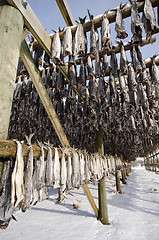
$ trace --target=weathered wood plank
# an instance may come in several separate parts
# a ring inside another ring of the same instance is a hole
[[[71,26],[76,25],[73,17],[68,4],[67,1],[68,0],[56,0],[58,6],[60,10],[67,25],[67,26]]]
[[[24,24],[22,15],[20,14],[18,10],[8,5],[3,5],[5,6],[0,6],[0,87],[0,139],[6,139],[8,134],[8,130],[10,118],[12,103],[15,84],[17,69],[20,50],[21,42],[23,31],[23,24]]]
[[[64,132],[61,124],[56,113],[48,94],[48,93],[40,76],[40,72],[39,71],[36,67],[29,50],[27,44],[25,40],[24,40],[21,45],[21,54],[20,52],[21,57],[34,84],[42,102],[44,106],[50,120],[56,132],[63,147],[70,147],[69,143],[66,136]]]
[[[10,140],[0,140],[0,157],[2,158],[6,158],[10,157],[15,158],[16,156],[17,149],[17,145],[14,141]],[[33,154],[34,158],[38,158],[39,157],[41,152],[41,148],[38,146],[34,144],[32,146],[33,150]],[[28,145],[24,143],[23,146],[23,156],[26,157],[28,156],[29,151],[29,147]],[[54,152],[55,154],[54,148],[50,148],[52,149],[52,155],[54,158]],[[60,156],[61,158],[62,154],[61,150],[58,150],[59,154],[59,158]],[[47,156],[47,152],[44,148],[44,155],[45,157]]]
[[[88,187],[84,182],[82,185],[82,186],[85,193],[89,201],[96,216],[98,219],[98,209],[95,203],[91,193]]]

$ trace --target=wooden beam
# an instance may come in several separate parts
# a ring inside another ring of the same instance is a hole
[[[30,3],[26,3],[26,5],[24,5],[22,0],[7,0],[8,3],[16,8],[20,11],[24,18],[24,23],[27,28],[33,35],[37,40],[37,42],[36,44],[40,43],[40,44],[50,57],[52,57],[51,50],[51,44],[52,40],[51,39],[42,25],[32,9],[29,4]],[[69,80],[68,78],[68,74],[65,67],[63,66],[57,66],[67,80]],[[55,62],[54,62],[55,64],[57,63]]]
[[[67,25],[67,26],[71,26],[76,25],[73,17],[68,4],[67,1],[68,0],[56,0],[58,6],[60,10]]]
[[[12,104],[14,90],[17,71],[21,42],[23,31],[23,27],[24,23],[22,15],[20,14],[18,10],[8,5],[0,6],[0,139],[6,139],[8,134],[9,123],[10,119]]]
[[[82,186],[85,193],[89,201],[96,216],[98,219],[98,209],[95,203],[91,193],[87,185],[88,184],[83,183]]]
[[[70,147],[69,143],[65,134],[62,127],[54,108],[50,99],[47,91],[41,78],[39,70],[36,67],[33,59],[28,48],[26,41],[24,40],[21,45],[21,51],[20,53],[21,57],[34,84],[38,93],[43,104],[50,120],[56,132],[63,147]]]
[[[2,158],[6,158],[8,159],[9,157],[14,158],[16,157],[17,149],[17,145],[14,141],[10,140],[0,140],[0,157]],[[34,158],[39,158],[39,157],[41,153],[41,148],[38,146],[33,144],[32,146],[33,150],[33,154]],[[23,144],[23,156],[26,157],[28,156],[29,150],[29,146],[27,144]],[[54,157],[55,150],[53,149],[55,148],[51,148],[52,150],[52,156]],[[47,153],[47,152],[44,148],[44,156],[46,159]],[[61,150],[58,150],[59,154],[59,158],[60,156],[61,158],[62,154]]]

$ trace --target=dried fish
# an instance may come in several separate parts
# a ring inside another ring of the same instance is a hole
[[[67,27],[64,34],[63,45],[63,47],[64,57],[68,55],[72,55],[72,46],[73,48],[72,43],[72,32],[70,27]]]
[[[11,220],[12,216],[12,212],[11,195],[11,174],[12,168],[11,163],[11,159],[5,159],[4,163],[3,164],[0,180],[0,229],[6,229],[8,226]]]
[[[37,68],[39,68],[39,66],[42,66],[42,59],[43,51],[44,51],[41,45],[39,43],[37,49],[35,52],[34,57],[34,61]]]
[[[133,44],[135,42],[140,42],[142,39],[142,24],[140,19],[140,15],[139,15],[137,6],[136,1],[137,0],[129,0],[129,1],[131,4],[131,31],[133,35],[132,40]]]
[[[89,9],[88,12],[90,19],[91,23],[90,38],[90,54],[94,56],[96,56],[97,52],[97,38],[96,40],[97,35],[94,27],[93,17],[94,16],[90,14]]]
[[[73,157],[72,160],[72,186],[75,187],[79,187],[80,176],[79,175],[79,159],[78,154],[74,151],[76,150],[72,150]]]
[[[67,165],[67,175],[66,186],[67,190],[70,190],[72,186],[71,182],[72,172],[72,162],[71,157],[69,152],[68,151]]]
[[[106,18],[106,14],[104,14],[102,19],[101,32],[101,51],[109,51],[111,46],[110,41],[111,43],[111,30],[109,25],[109,21],[107,17]]]
[[[53,164],[52,155],[52,151],[49,145],[51,144],[47,144],[46,146],[45,144],[45,149],[47,149],[47,156],[46,165],[46,169],[45,176],[46,186],[49,186],[53,184]]]
[[[111,70],[114,77],[115,78],[117,78],[118,74],[118,67],[117,58],[115,53],[114,46],[112,49],[110,61]]]
[[[59,35],[59,33],[57,32],[55,32],[54,39],[53,37],[51,48],[52,55],[52,59],[58,60],[59,61],[60,60],[61,46],[61,41]]]
[[[142,67],[140,62],[138,58],[136,50],[135,45],[133,45],[132,48],[131,52],[130,50],[133,65],[133,67],[136,73],[142,71]]]
[[[80,85],[84,85],[85,87],[86,83],[86,71],[85,66],[82,58],[81,60],[80,68],[79,77],[79,83]]]
[[[65,157],[65,153],[64,151],[61,158],[60,171],[60,185],[59,194],[59,198],[58,200],[59,202],[63,200],[64,198],[64,193],[66,189],[66,185],[67,171]]]
[[[78,23],[77,29],[75,35],[75,54],[79,55],[80,56],[84,56],[85,54],[85,48],[86,40],[83,27],[83,23],[85,22],[86,17],[84,17],[84,19],[79,18],[80,22],[81,23]]]
[[[137,57],[142,67],[142,71],[144,71],[146,68],[145,62],[142,55],[141,51],[140,46],[138,43],[136,46]]]
[[[17,149],[16,160],[14,168],[12,175],[12,196],[11,201],[13,206],[16,207],[23,201],[24,197],[24,193],[23,176],[24,170],[23,153],[23,147],[21,142],[17,141],[16,140],[17,145]]]
[[[54,176],[54,187],[56,188],[60,186],[60,166],[59,155],[58,150],[59,149],[55,148],[54,163],[54,170],[53,168]]]
[[[92,56],[88,55],[87,60],[87,70],[88,76],[92,76],[93,74],[93,67],[91,57]]]
[[[83,153],[80,153],[80,160],[79,158],[80,164],[80,184],[81,186],[84,180],[84,168],[85,166],[84,157]]]
[[[106,52],[103,56],[103,65],[102,63],[103,68],[103,72],[106,73],[110,70],[109,69],[108,56]]]
[[[128,66],[128,83],[129,91],[133,91],[132,90],[136,89],[137,83],[135,77],[135,72],[131,63],[129,63]]]
[[[122,2],[119,7],[116,9],[110,10],[112,11],[116,11],[116,19],[115,30],[117,33],[116,38],[118,38],[123,39],[127,37],[128,35],[126,32],[124,23],[122,15],[122,10],[125,6],[127,4],[122,5]]]
[[[32,185],[33,169],[33,150],[31,144],[31,138],[32,138],[34,134],[31,134],[29,137],[25,136],[27,140],[27,144],[29,145],[29,152],[27,162],[24,173],[24,202],[22,207],[22,211],[24,212],[29,208],[30,204],[32,201]]]
[[[123,42],[121,41],[117,41],[117,42],[119,45],[121,50],[119,51],[121,52],[120,57],[120,67],[121,75],[127,75],[128,71],[127,60],[126,54]]]
[[[151,35],[153,32],[154,34],[157,29],[156,20],[156,19],[154,10],[152,6],[152,4],[150,0],[145,0],[144,5],[143,16],[142,21],[143,19],[144,27],[148,38],[149,36],[151,39]]]

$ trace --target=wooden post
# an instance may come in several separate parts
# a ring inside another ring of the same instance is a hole
[[[116,188],[118,193],[122,193],[121,189],[120,178],[119,174],[119,170],[116,170],[116,174],[115,172],[116,178]]]
[[[106,187],[106,178],[105,176],[99,181],[98,186],[98,196],[99,210],[98,217],[103,225],[107,225],[109,224],[108,217],[108,209],[107,204]],[[100,128],[99,131],[96,132],[96,144],[97,152],[104,154],[103,141],[102,128]]]
[[[8,5],[3,5],[5,6],[0,6],[0,87],[0,139],[6,139],[8,134],[8,130],[10,118],[12,103],[15,84],[19,56],[23,31],[23,26],[24,22],[22,16],[18,10]]]
[[[121,172],[122,176],[122,183],[125,184],[126,184],[125,172],[123,168]]]

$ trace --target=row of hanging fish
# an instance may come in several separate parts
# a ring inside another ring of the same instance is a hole
[[[102,125],[106,133],[111,133],[104,138],[107,149],[113,148],[111,143],[112,133],[117,137],[116,141],[119,149],[126,151],[124,143],[128,141],[131,145],[136,146],[134,157],[138,154],[143,154],[143,148],[146,152],[145,145],[150,149],[151,145],[157,146],[158,141],[156,141],[158,134],[158,107],[159,85],[158,68],[155,63],[155,56],[151,58],[153,63],[149,71],[147,71],[142,55],[139,43],[132,45],[131,53],[132,63],[128,63],[124,45],[121,40],[118,43],[121,49],[119,65],[117,59],[115,52],[113,51],[107,64],[107,68],[111,71],[108,80],[103,77],[96,78],[92,71],[90,78],[86,78],[87,67],[82,61],[79,71],[79,76],[77,77],[77,70],[76,65],[71,62],[69,64],[69,76],[70,80],[69,84],[65,83],[63,75],[58,69],[44,68],[42,72],[42,78],[62,125],[71,145],[92,152],[95,152],[95,136],[94,132]],[[22,137],[32,132],[35,132],[35,139],[40,139],[40,141],[48,141],[49,138],[57,147],[60,144],[48,118],[45,110],[39,98],[35,88],[31,80],[25,76],[21,84],[21,77],[19,77],[15,91],[12,110],[9,133],[9,138],[15,138],[18,134]],[[135,143],[131,140],[137,137],[138,139]],[[131,148],[129,148],[127,156],[130,156]],[[77,95],[74,89],[78,91],[80,96]],[[145,144],[146,138],[150,145]]]
[[[59,189],[59,192],[57,202],[61,202],[68,192],[73,188],[79,188],[84,182],[87,183],[91,181],[96,182],[109,173],[124,169],[126,165],[119,157],[107,156],[109,155],[103,156],[99,154],[88,154],[87,152],[77,151],[74,149],[62,149],[52,148],[47,144],[38,143],[41,149],[41,152],[39,158],[33,158],[33,150],[31,140],[34,134],[32,134],[28,137],[26,137],[29,148],[28,158],[23,156],[23,145],[24,141],[16,141],[17,147],[16,159],[9,159],[4,162],[0,182],[1,189],[0,202],[0,229],[6,229],[12,217],[16,220],[12,213],[12,209],[18,207],[24,212],[29,209],[38,202],[49,198],[48,188],[52,186]],[[46,158],[44,152],[46,150]],[[52,154],[54,151],[54,157]]]
[[[93,15],[90,14],[89,9],[88,12],[91,24],[90,35],[90,46],[88,50],[87,34],[84,30],[84,26],[86,18],[79,18],[79,20],[75,34],[75,36],[72,35],[71,27],[67,27],[64,31],[64,36],[62,41],[59,35],[62,30],[55,32],[52,42],[52,58],[57,64],[62,65],[66,64],[64,60],[66,56],[72,56],[72,58],[77,55],[82,58],[86,57],[88,62],[90,57],[94,57],[98,59],[100,55],[108,52],[112,50],[111,29],[109,23],[109,11],[105,12],[102,17],[101,28],[101,42],[100,39],[98,29],[96,28]],[[137,4],[135,0],[128,0],[131,4],[131,30],[132,34],[131,43],[142,43],[142,26],[144,26],[147,38],[151,39],[151,35],[158,32],[155,13],[150,0],[145,0],[144,5],[142,21],[138,12]],[[115,30],[117,33],[116,38],[123,39],[129,37],[125,29],[125,25],[123,19],[123,12],[127,4],[122,5],[122,2],[119,7],[111,10],[115,12],[116,17]],[[44,68],[50,64],[50,59],[46,52],[42,61],[43,49],[39,44],[34,55],[34,59],[37,66],[44,64]],[[30,40],[30,47],[32,53],[33,51],[33,43],[34,41],[32,37]],[[101,46],[101,49],[98,47]]]

